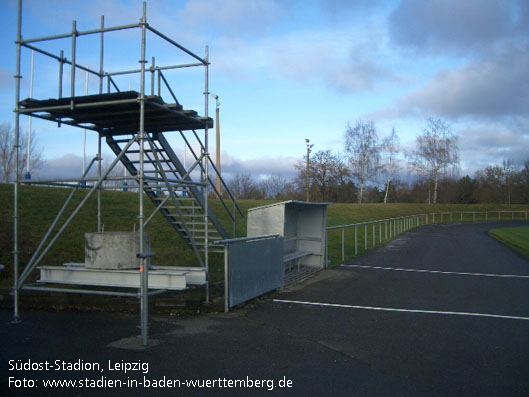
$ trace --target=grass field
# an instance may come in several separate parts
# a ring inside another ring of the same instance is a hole
[[[71,189],[28,186],[20,186],[19,207],[19,243],[21,269],[28,262],[41,239],[69,194]],[[508,211],[529,210],[529,205],[500,206],[496,205],[444,205],[410,204],[331,204],[328,211],[328,226],[342,225],[421,213],[467,211],[484,211],[503,210]],[[43,260],[44,265],[60,265],[66,262],[84,262],[84,233],[97,231],[97,201],[94,195]],[[198,265],[192,252],[173,230],[169,223],[160,215],[156,215],[146,230],[151,236],[151,250],[157,255],[153,260],[153,265]],[[132,231],[137,228],[138,200],[138,193],[102,191],[102,221],[105,231]],[[0,273],[0,279],[3,285],[9,284],[12,277],[13,221],[13,185],[0,184],[0,264],[6,265],[6,270]],[[329,232],[329,258],[332,264],[337,264],[341,257],[341,230]],[[213,282],[221,280],[223,276],[223,257],[219,254],[212,254],[210,258],[210,275]],[[217,200],[211,200],[210,205],[226,231],[232,231],[230,219]],[[354,255],[354,229],[348,229],[345,234],[347,258]],[[263,200],[241,200],[239,204],[245,216],[249,208],[271,203]],[[66,219],[87,192],[80,191],[75,197],[62,219]],[[237,236],[246,236],[246,222],[239,219],[237,226]],[[149,199],[145,199],[145,213],[148,214],[155,208]],[[368,245],[372,249],[372,234],[369,228]],[[472,216],[466,213],[464,221],[472,221]],[[363,247],[363,239],[358,246]],[[445,215],[444,221],[450,221]],[[377,246],[379,231],[377,228]],[[364,251],[359,248],[359,255]]]
[[[489,235],[516,251],[529,258],[529,227],[521,227],[517,228],[513,228],[495,229],[489,231]]]

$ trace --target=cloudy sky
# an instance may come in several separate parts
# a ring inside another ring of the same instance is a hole
[[[346,125],[360,119],[374,119],[380,137],[385,137],[395,126],[403,148],[411,148],[427,117],[445,118],[459,138],[462,172],[471,174],[477,169],[509,159],[518,164],[529,158],[529,3],[524,0],[414,0],[388,1],[362,0],[179,0],[147,1],[148,23],[203,57],[207,44],[210,51],[210,91],[220,96],[223,161],[225,172],[250,172],[255,175],[277,173],[292,175],[294,163],[304,155],[306,138],[310,138],[315,150],[343,151],[343,136]],[[96,0],[92,1],[26,0],[23,6],[23,37],[28,38],[70,32],[74,18],[80,31],[97,27],[103,13],[107,26],[137,22],[141,15],[141,2],[133,0]],[[49,172],[57,173],[79,169],[84,131],[61,128],[34,120],[33,125],[48,162]],[[0,5],[4,21],[1,28],[0,91],[0,122],[13,122],[16,21],[16,1],[4,0]],[[139,31],[108,35],[105,45],[105,70],[136,69],[140,55]],[[169,76],[181,104],[203,114],[203,70],[198,68]],[[36,55],[34,97],[43,99],[57,96],[57,64]],[[149,36],[147,40],[147,60],[154,56],[158,65],[189,61]],[[98,39],[78,40],[78,62],[98,69]],[[24,50],[22,57],[22,99],[29,96],[30,51]],[[59,43],[44,43],[41,47],[56,53],[62,48],[70,60],[71,41],[63,40]],[[127,77],[119,81],[122,90],[139,88],[139,77]],[[87,151],[90,156],[96,152],[95,135],[88,132]],[[85,88],[85,74],[77,73],[76,90],[81,93]],[[97,82],[89,79],[89,92],[97,93]],[[172,137],[178,152],[183,143]],[[22,127],[27,130],[27,119],[22,117]]]

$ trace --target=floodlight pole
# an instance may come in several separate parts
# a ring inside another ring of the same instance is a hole
[[[307,156],[306,175],[306,201],[309,202],[310,200],[310,156],[311,150],[314,145],[310,144],[310,140],[309,139],[305,139],[307,148],[307,153],[306,158]]]

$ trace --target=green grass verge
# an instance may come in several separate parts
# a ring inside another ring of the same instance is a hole
[[[19,200],[19,258],[21,270],[26,264],[69,194],[71,189],[30,186],[21,185]],[[444,205],[410,204],[334,204],[329,206],[327,226],[342,225],[421,213],[467,211],[483,211],[504,210],[508,211],[529,210],[529,205],[500,206],[496,205]],[[48,265],[61,265],[66,262],[84,262],[84,233],[97,231],[97,200],[95,194],[88,202],[47,255],[42,263]],[[153,265],[165,265],[194,266],[198,264],[193,252],[173,230],[171,225],[158,213],[146,229],[151,235],[151,249],[157,255],[153,260]],[[132,231],[138,224],[138,193],[122,192],[102,191],[102,221],[105,231]],[[6,270],[0,273],[0,284],[9,286],[12,280],[13,220],[13,185],[0,184],[0,264],[6,265]],[[329,258],[333,265],[341,261],[341,230],[329,232]],[[231,237],[232,227],[230,217],[224,210],[218,200],[210,200],[210,205],[222,225]],[[223,259],[221,254],[211,254],[210,259],[210,275],[213,282],[223,279]],[[239,204],[245,216],[249,208],[272,203],[274,201],[256,200],[240,200]],[[351,258],[354,254],[354,229],[348,229],[345,234],[346,246],[346,257]],[[61,219],[66,219],[87,192],[80,190]],[[246,221],[239,218],[237,225],[237,237],[246,236]],[[145,203],[145,214],[150,214],[154,209],[154,205],[146,198]],[[358,253],[363,253],[363,230],[359,230]],[[372,249],[372,228],[368,229],[368,247]],[[376,228],[376,246],[380,245],[379,238],[380,229]],[[465,214],[463,221],[472,221],[472,214]],[[445,215],[443,222],[451,221],[449,217]],[[441,221],[440,217],[436,217],[436,223]],[[461,221],[457,216],[452,221]]]
[[[514,250],[520,253],[525,257],[529,258],[529,227],[520,227],[518,228],[506,228],[490,230],[489,235]]]

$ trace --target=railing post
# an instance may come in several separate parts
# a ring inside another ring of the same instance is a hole
[[[229,253],[228,246],[230,244],[225,244],[224,247],[224,285],[225,301],[224,310],[225,312],[229,312],[229,272],[228,265],[229,267],[228,257]]]
[[[155,57],[152,57],[152,61],[150,70],[151,74],[151,96],[154,96],[155,82]]]
[[[328,230],[326,230],[325,237],[325,259],[324,257],[325,262],[324,267],[327,268],[329,263],[328,256]],[[298,263],[298,271],[299,269],[299,261]]]
[[[345,261],[345,227],[342,227],[342,263],[346,262]]]
[[[485,215],[485,220],[488,221],[488,211],[486,211],[485,213],[486,217]]]
[[[364,248],[366,252],[368,248],[368,243],[367,236],[368,232],[367,230],[368,226],[366,222],[364,225],[365,234],[364,232]]]
[[[236,209],[236,205],[234,199],[233,201],[233,238],[236,238],[236,224],[237,220]]]
[[[63,71],[63,58],[64,54],[63,50],[60,50],[59,72],[59,81],[58,94],[58,98],[61,99],[62,97],[62,91]]]
[[[475,216],[476,212],[473,212],[473,222],[475,222]]]
[[[72,23],[72,51],[71,58],[72,56],[71,67],[70,80],[71,88],[71,94],[70,107],[72,111],[74,108],[75,84],[75,80],[76,58],[76,38],[77,36],[76,23],[75,19]]]
[[[357,240],[357,231],[358,227],[359,226],[355,225],[355,232],[354,230],[355,236],[355,257],[358,253]]]
[[[376,245],[376,223],[371,224],[373,225],[373,247],[377,246]]]
[[[382,244],[382,225],[380,221],[379,224],[379,243]]]

